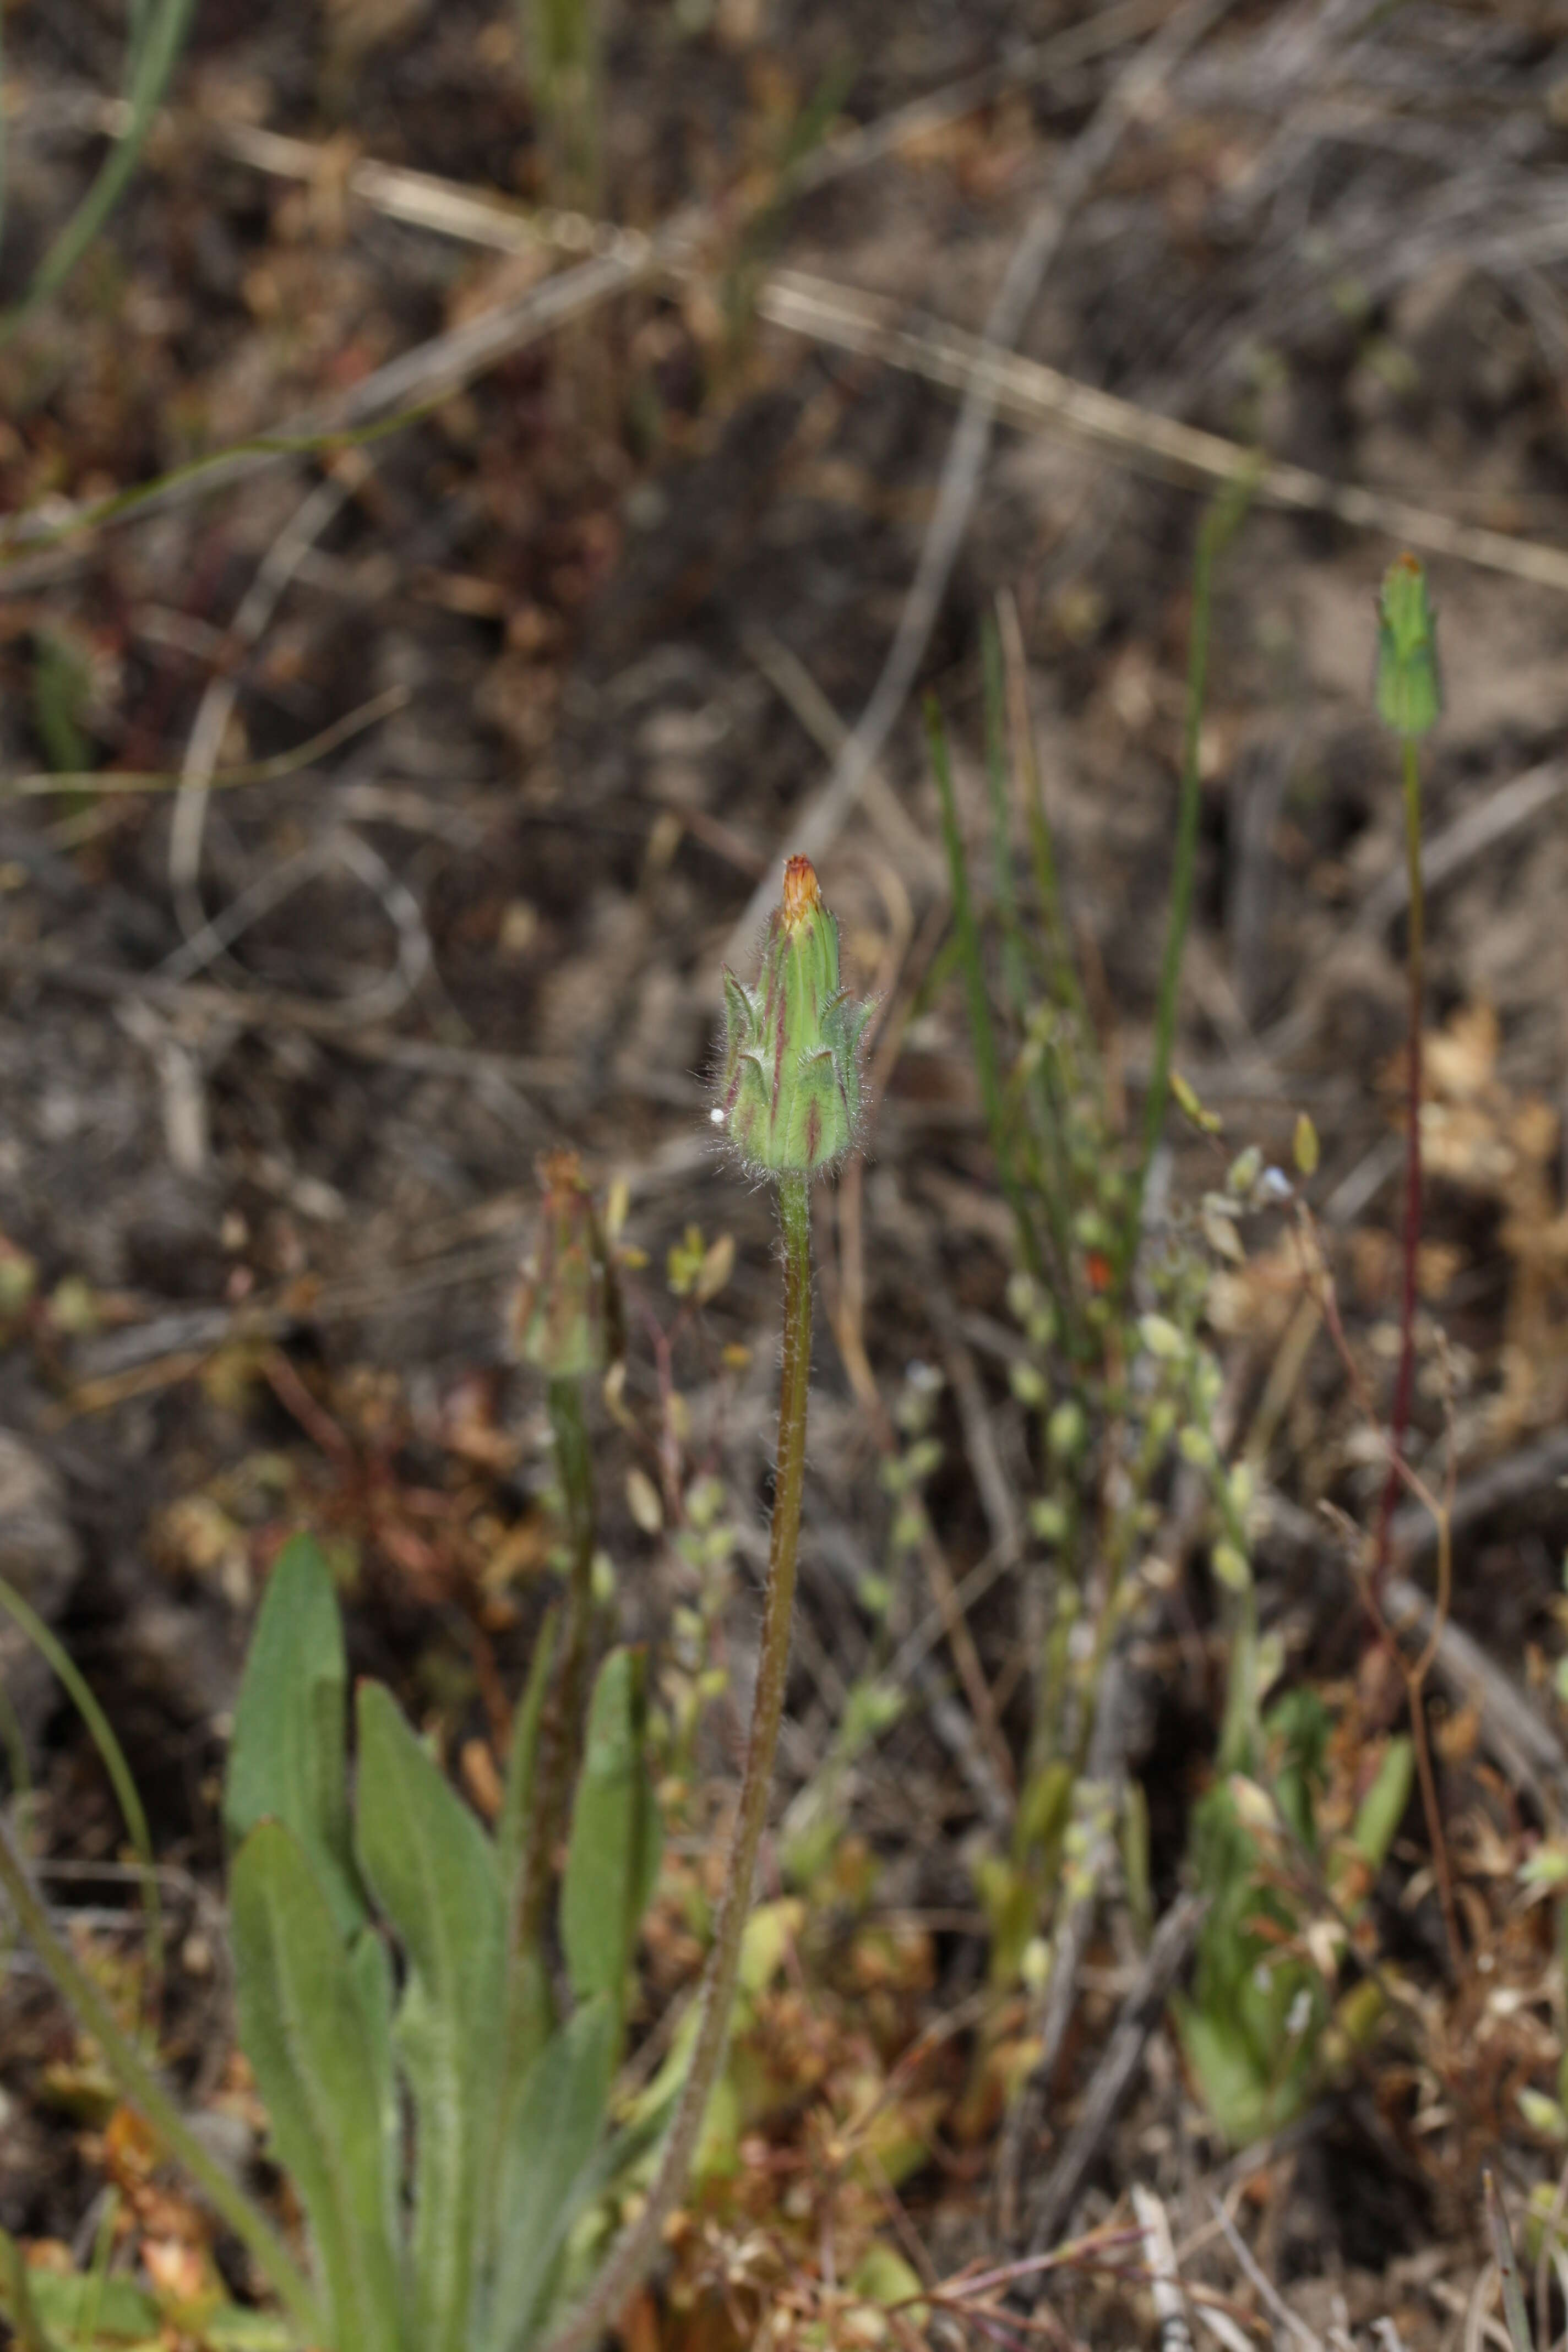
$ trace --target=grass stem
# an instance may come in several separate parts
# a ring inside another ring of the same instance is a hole
[[[1201,751],[1212,629],[1213,581],[1216,562],[1243,519],[1254,489],[1253,475],[1236,479],[1208,506],[1200,527],[1194,567],[1187,684],[1178,814],[1164,950],[1156,1005],[1152,1055],[1144,1113],[1142,1142],[1116,1271],[1116,1294],[1123,1293],[1137,1253],[1149,1171],[1161,1139],[1168,1100],[1182,971],[1193,903],[1202,793]]]
[[[944,846],[950,873],[955,940],[964,977],[979,1090],[1002,1187],[1015,1219],[1024,1265],[1037,1276],[1044,1271],[1041,1250],[1027,1202],[1016,1176],[1009,1119],[1001,1085],[999,1056],[978,929],[969,887],[967,857],[958,818],[945,730],[935,701],[928,701],[925,715],[929,751],[940,800]]]

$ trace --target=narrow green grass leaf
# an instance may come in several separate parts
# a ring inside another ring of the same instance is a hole
[[[230,1879],[230,1911],[241,2041],[268,2109],[274,2143],[309,2215],[330,2299],[333,2343],[342,2352],[398,2352],[402,2298],[389,2218],[395,2210],[384,2042],[317,1874],[301,1843],[282,1822],[266,1822],[251,1832],[236,1858]]]
[[[1192,913],[1202,792],[1200,755],[1211,640],[1214,574],[1218,560],[1245,517],[1257,482],[1250,470],[1226,485],[1206,509],[1199,530],[1194,565],[1187,685],[1178,814],[1164,949],[1156,1005],[1151,1072],[1145,1101],[1142,1147],[1117,1269],[1119,1292],[1125,1286],[1137,1251],[1149,1169],[1161,1139],[1168,1098],[1184,949]]]
[[[19,2352],[60,2352],[56,2340],[47,2331],[34,2292],[37,2277],[25,2262],[19,2243],[7,2232],[0,2229],[0,2310],[10,2323]],[[71,2282],[79,2286],[85,2282]]]
[[[1495,2261],[1501,2282],[1506,2322],[1513,2352],[1533,2352],[1533,2340],[1510,2225],[1490,2168],[1483,2173],[1487,2221]]]
[[[1009,1008],[1020,1025],[1026,1020],[1027,1005],[1027,963],[1019,917],[1016,881],[1011,844],[1005,687],[1000,641],[994,621],[987,615],[982,630],[985,766],[993,824],[993,848],[997,910],[1001,923],[1003,971]]]
[[[395,2046],[414,2095],[416,2128],[412,2336],[418,2352],[467,2352],[476,2268],[483,2231],[479,2184],[492,2139],[501,2067],[503,1929],[500,1887],[494,1852],[477,1819],[446,1780],[383,1686],[364,1683],[358,1693],[358,1847],[361,1864],[378,1906],[396,1929],[408,1957],[409,1973],[395,2031]]]
[[[955,939],[964,982],[981,1099],[1002,1185],[1017,1224],[1021,1254],[1029,1271],[1039,1275],[1042,1264],[1037,1238],[1014,1170],[1010,1131],[999,1075],[999,1057],[977,925],[969,884],[967,857],[959,824],[944,725],[934,699],[927,699],[925,717],[929,751],[939,795],[944,845],[952,895]]]
[[[105,226],[136,170],[155,115],[185,44],[195,0],[161,0],[132,29],[125,95],[130,119],[79,205],[45,254],[20,300],[0,317],[0,348],[10,340],[32,310],[62,286]]]
[[[622,1647],[606,1657],[595,1685],[562,1891],[561,1934],[574,1993],[582,2003],[606,1992],[619,2011],[639,1924],[657,1877],[661,1835],[657,1801],[647,1763],[646,1654]]]
[[[364,1925],[367,1914],[353,1850],[346,1786],[346,1669],[341,1616],[330,1569],[318,1545],[308,1536],[297,1536],[285,1547],[273,1569],[252,1638],[235,1719],[224,1806],[228,1834],[237,1844],[261,1819],[279,1819],[294,1832],[321,1883],[342,1933],[349,1937]]]
[[[65,1648],[27,1601],[8,1581],[0,1578],[0,1605],[5,1608],[66,1689],[101,1759],[111,1784],[141,1868],[142,1902],[147,1928],[149,1970],[154,1982],[162,1977],[163,1958],[162,1913],[153,1851],[144,1810],[125,1755],[100,1706]]]

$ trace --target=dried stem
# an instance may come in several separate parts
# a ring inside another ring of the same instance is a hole
[[[710,2099],[725,2057],[742,1945],[771,1787],[773,1761],[784,1707],[804,1480],[812,1315],[808,1182],[803,1174],[785,1174],[778,1181],[784,1269],[784,1315],[776,1475],[767,1577],[752,1722],[732,1839],[690,2065],[654,2181],[642,2206],[579,2305],[547,2340],[542,2352],[591,2352],[644,2278],[659,2252],[664,2224],[685,2192]]]

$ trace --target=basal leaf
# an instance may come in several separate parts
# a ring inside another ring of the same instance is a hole
[[[347,1937],[364,1925],[367,1912],[352,1848],[345,1772],[345,1664],[341,1617],[329,1568],[314,1539],[301,1535],[289,1542],[274,1566],[254,1631],[236,1715],[225,1799],[225,1822],[237,1846],[262,1819],[276,1819],[290,1828],[318,1876],[342,1934]]]
[[[55,2341],[57,2333],[74,2341],[89,2323],[93,2323],[92,2345],[156,2342],[160,2317],[153,2299],[128,2279],[118,2277],[99,2278],[88,2273],[59,2274],[29,2266],[26,2271],[26,2292],[36,2323]],[[17,2346],[26,2340],[16,2326],[16,2315],[6,2310],[9,2295],[0,2294],[0,2308],[11,2320]]]
[[[638,1926],[657,1876],[660,1840],[658,1806],[646,1759],[645,1654],[624,1648],[612,1652],[600,1671],[594,1693],[562,1892],[561,1929],[571,1984],[580,2002],[607,1991],[620,2003]]]
[[[465,2352],[481,2231],[480,2184],[493,2138],[502,2032],[503,1911],[494,1852],[477,1819],[445,1780],[384,1687],[367,1683],[359,1689],[357,1832],[360,1862],[377,1904],[402,1938],[410,1969],[394,2036],[415,2100],[416,2136],[412,2336],[418,2352]]]
[[[395,2352],[401,2342],[401,2292],[390,2221],[395,2211],[394,2143],[388,2133],[384,2051],[363,1987],[320,1880],[297,1836],[280,1822],[264,1822],[247,1837],[230,1873],[230,1911],[241,2041],[268,2113],[278,2155],[295,2183],[310,2223],[331,2308],[334,2352]]]
[[[507,2126],[500,2177],[495,2231],[497,2259],[489,2298],[488,2352],[522,2352],[547,2312],[568,2231],[601,2179],[598,2156],[620,2034],[618,2000],[605,1991],[585,2004],[552,2037],[522,2084]]]

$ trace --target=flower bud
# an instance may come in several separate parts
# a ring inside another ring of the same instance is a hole
[[[860,1111],[859,1051],[873,1003],[856,1003],[840,985],[838,926],[824,905],[810,860],[796,856],[786,862],[782,902],[771,918],[761,975],[751,990],[725,969],[726,1043],[720,1093],[712,1116],[746,1165],[761,1174],[818,1173],[844,1158],[856,1140]]]
[[[1387,568],[1380,595],[1376,690],[1377,711],[1384,723],[1403,739],[1414,739],[1430,730],[1441,712],[1441,688],[1437,661],[1435,613],[1428,593],[1424,568],[1415,555],[1404,554]]]
[[[524,1263],[510,1310],[511,1338],[517,1355],[554,1380],[580,1379],[602,1371],[622,1353],[618,1289],[598,1213],[575,1151],[565,1150],[541,1156],[536,1170],[544,1193],[531,1252]]]

